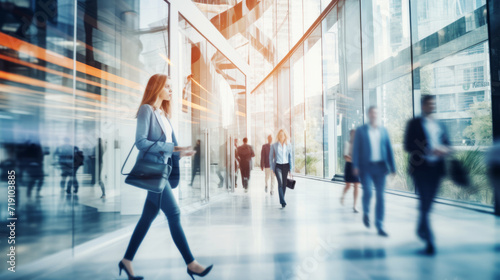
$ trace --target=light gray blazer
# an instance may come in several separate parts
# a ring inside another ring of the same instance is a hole
[[[173,152],[175,146],[177,146],[177,142],[174,131],[172,129],[172,135],[173,143],[166,143],[165,128],[160,115],[159,111],[153,111],[153,107],[147,104],[143,104],[140,108],[137,116],[136,141],[136,145],[139,151],[137,159],[142,158],[149,161],[161,163],[167,163],[168,159],[173,155],[179,156],[179,152]],[[146,150],[161,136],[159,141],[149,149],[148,153],[145,155]]]
[[[275,169],[277,158],[275,154],[277,153],[280,143],[278,142],[274,142],[276,143],[271,144],[270,148],[269,159],[270,167],[272,171],[275,171]],[[292,148],[291,144],[287,144],[287,149],[284,156],[288,158],[289,165],[290,169],[290,172],[293,172],[294,164],[292,154]]]

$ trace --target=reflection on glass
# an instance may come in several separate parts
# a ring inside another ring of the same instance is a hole
[[[394,155],[396,161],[397,177],[388,181],[387,187],[404,190],[412,191],[413,187],[407,179],[407,159],[406,154],[402,148],[403,135],[407,120],[412,117],[412,98],[411,63],[409,21],[409,8],[407,2],[373,0],[371,1],[362,1],[361,5],[362,15],[362,28],[369,28],[374,31],[370,33],[364,32],[362,37],[364,102],[365,109],[373,105],[378,106],[382,126],[386,127],[393,145]]]
[[[439,196],[465,200],[482,203],[491,203],[492,190],[485,184],[486,178],[486,167],[483,160],[488,147],[492,145],[492,123],[490,77],[484,70],[489,68],[488,47],[487,42],[483,42],[431,64],[425,66],[420,69],[420,91],[422,95],[433,95],[437,97],[437,105],[435,117],[446,126],[450,141],[457,151],[455,155],[459,158],[476,159],[478,164],[474,166],[466,166],[471,169],[473,187],[466,192],[461,188],[454,186],[450,180],[444,180]],[[445,79],[442,73],[448,73],[453,79]]]
[[[336,108],[335,117],[337,150],[336,148],[337,159],[337,163],[336,167],[337,173],[343,175],[345,162],[343,155],[344,149],[344,143],[349,140],[349,131],[363,124],[363,100],[361,66],[361,45],[360,38],[361,34],[360,23],[360,12],[359,2],[355,1],[339,1],[337,7],[338,11],[339,37],[339,89],[338,98],[335,99]]]
[[[290,127],[294,151],[296,172],[329,178],[343,173],[344,165],[343,152],[350,130],[362,125],[366,108],[372,105],[378,105],[383,124],[388,129],[393,145],[398,172],[396,177],[387,183],[390,188],[407,191],[415,191],[407,174],[407,155],[401,148],[403,133],[407,120],[420,114],[420,96],[426,94],[436,95],[437,105],[436,117],[446,125],[459,158],[464,159],[468,158],[481,163],[471,167],[474,186],[466,193],[446,181],[439,195],[448,198],[491,204],[491,190],[486,187],[483,162],[484,152],[492,142],[491,95],[489,76],[489,58],[485,1],[411,1],[411,10],[408,1],[365,0],[361,1],[338,1],[304,41],[298,42],[304,31],[311,27],[307,22],[316,21],[320,11],[314,6],[320,3],[322,10],[331,1],[311,1],[289,0],[288,18],[290,46],[300,43],[298,49],[263,82],[262,72],[255,76],[255,83],[261,83],[254,91],[255,99],[254,132],[258,142],[263,141],[258,128],[263,126],[267,128],[274,125],[266,118],[275,114],[276,127],[287,127],[287,104],[290,104]],[[281,32],[279,24],[285,17],[281,4],[287,1],[277,1],[276,6],[277,33]],[[264,59],[250,49],[250,65],[255,68],[263,64]],[[267,97],[270,92],[277,92],[274,99]],[[272,109],[267,107],[271,100],[275,102]],[[280,38],[277,47],[280,54]]]
[[[303,11],[302,0],[289,0],[290,27],[290,46],[294,46],[303,35],[304,34],[303,17],[304,9]]]
[[[341,99],[339,80],[340,76],[339,69],[339,26],[337,18],[337,7],[333,8],[322,22],[322,41],[324,50],[328,50],[323,53],[323,85],[324,97],[323,104],[324,124],[323,128],[324,140],[323,144],[324,154],[324,178],[332,178],[336,173],[336,161],[337,129],[336,108],[337,98]]]
[[[321,34],[321,26],[318,26],[312,33],[305,42],[304,47],[305,57],[304,55],[305,72],[308,76],[305,80],[305,121],[306,127],[305,131],[306,137],[306,175],[323,176],[323,117],[322,113],[323,105],[322,63]]]
[[[181,161],[181,166],[184,166],[185,180],[181,181],[180,189],[180,204],[183,205],[225,192],[225,181],[227,177],[227,155],[226,146],[230,134],[242,138],[246,130],[246,87],[245,76],[234,65],[181,16],[179,23],[179,32],[181,40],[180,54],[181,64],[178,69],[179,73],[182,78],[179,82],[179,87],[183,89],[182,123],[180,127],[185,138],[185,145],[194,145],[198,150],[199,157],[194,156],[192,160]],[[209,179],[207,190],[206,185],[207,175]],[[209,174],[205,174],[205,170],[209,170]]]
[[[276,56],[278,62],[288,53],[289,49],[289,7],[289,0],[278,0],[276,4],[276,12],[277,40],[277,54]]]
[[[43,1],[3,1],[0,6],[0,168],[2,173],[9,168],[17,171],[17,217],[25,221],[17,229],[20,250],[32,252],[20,259],[18,265],[23,265],[45,256],[76,246],[102,235],[135,223],[144,205],[145,191],[125,185],[119,171],[134,140],[130,133],[135,130],[136,121],[135,116],[147,81],[153,73],[177,74],[176,89],[173,93],[174,115],[172,122],[180,145],[194,147],[199,139],[199,159],[185,158],[181,160],[181,182],[178,190],[181,206],[202,200],[201,183],[205,175],[203,169],[207,153],[210,155],[211,195],[224,194],[226,173],[226,149],[222,148],[229,134],[242,135],[246,132],[246,77],[212,45],[186,22],[181,19],[178,30],[169,30],[169,5],[164,1],[99,1],[79,0],[76,8],[73,1],[48,1],[52,4],[45,7]],[[169,35],[179,35],[178,53],[171,54]],[[202,128],[208,128],[210,146],[206,148]],[[0,208],[0,217],[5,220],[7,213]],[[175,65],[170,58],[175,55],[180,65]],[[1,180],[0,189],[6,188],[6,182]],[[188,187],[194,173],[193,187]],[[58,242],[46,242],[48,237]],[[125,166],[124,172],[129,171],[131,166]]]
[[[122,184],[123,177],[117,172],[133,141],[129,132],[135,125],[135,115],[148,73],[168,73],[168,46],[165,40],[168,36],[168,4],[163,2],[147,3],[131,2],[134,9],[115,1],[78,1],[77,14],[73,1],[53,1],[50,5],[37,1],[0,2],[0,80],[0,140],[1,146],[0,159],[2,170],[9,165],[18,172],[18,218],[25,220],[18,229],[20,250],[32,252],[20,259],[19,266],[42,257],[80,244],[108,232],[118,229],[135,221],[143,204],[136,199],[146,196],[143,192]],[[45,242],[48,236],[57,238],[58,242]],[[139,16],[146,13],[149,17]]]
[[[305,124],[304,115],[305,111],[304,90],[304,68],[303,45],[294,53],[291,59],[291,81],[292,113],[292,125],[291,140],[294,152],[294,172],[305,174],[306,163],[305,152]]]

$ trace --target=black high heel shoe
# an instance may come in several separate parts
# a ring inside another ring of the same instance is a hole
[[[121,276],[122,269],[125,270],[125,271],[127,275],[129,280],[141,280],[145,278],[141,276],[132,276],[125,266],[122,262],[121,260],[119,263],[119,275]]]
[[[190,275],[193,280],[195,279],[193,275],[199,276],[202,277],[206,276],[211,270],[213,267],[213,265],[211,265],[207,267],[204,271],[200,273],[195,273],[197,272],[191,271],[188,267],[187,270],[188,275]]]

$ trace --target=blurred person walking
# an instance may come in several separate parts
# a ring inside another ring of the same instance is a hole
[[[27,197],[31,197],[32,190],[35,185],[37,186],[37,197],[41,197],[40,193],[44,182],[44,155],[42,147],[39,143],[29,142],[31,143],[27,143],[26,152],[26,159],[27,164],[26,168],[27,182]]]
[[[386,176],[390,173],[395,174],[395,165],[392,147],[387,130],[379,124],[378,115],[378,110],[376,106],[372,106],[368,108],[369,124],[358,127],[355,133],[352,158],[353,175],[359,175],[363,190],[362,202],[363,208],[363,223],[368,229],[370,226],[370,204],[374,185],[376,191],[375,224],[379,235],[386,237],[388,236],[383,226],[385,211],[385,190]]]
[[[169,158],[174,156],[181,157],[195,155],[191,147],[179,147],[169,119],[171,117],[172,83],[165,74],[156,74],[151,77],[147,85],[137,114],[136,145],[139,150],[138,159],[143,158],[149,161],[164,164],[168,163]],[[168,182],[161,193],[156,193],[149,191],[144,206],[142,214],[133,233],[123,259],[119,263],[120,273],[124,269],[130,279],[139,280],[144,278],[140,276],[135,276],[132,267],[132,261],[141,243],[161,208],[167,218],[172,238],[176,246],[180,252],[187,266],[187,273],[194,279],[193,275],[204,276],[210,272],[213,266],[205,268],[194,259],[186,239],[180,220],[180,210],[169,183]],[[171,174],[178,171],[171,171]]]
[[[420,214],[418,221],[417,234],[420,238],[426,242],[426,247],[424,252],[427,254],[435,254],[434,238],[429,219],[429,214],[434,199],[437,193],[441,180],[446,174],[444,158],[451,152],[449,138],[444,125],[440,124],[433,116],[436,108],[436,101],[434,96],[426,95],[421,98],[422,116],[413,119],[408,122],[405,133],[404,142],[404,148],[409,154],[409,173],[413,180],[416,189],[420,198],[420,204],[419,208]]]
[[[239,167],[240,169],[238,158],[238,138],[234,139],[234,152],[235,160],[234,164],[235,168],[235,180],[234,185],[235,183],[235,188],[237,188],[237,184],[238,178],[237,180],[238,173]]]
[[[261,160],[260,164],[262,172],[263,171],[265,171],[265,191],[267,194],[268,188],[268,182],[270,179],[270,194],[273,195],[274,185],[275,179],[275,175],[271,169],[270,166],[269,156],[272,142],[272,136],[268,134],[267,140],[268,138],[268,143],[267,143],[262,146],[261,153]]]
[[[293,179],[292,169],[293,171],[292,147],[290,143],[288,143],[288,137],[284,129],[280,129],[277,135],[277,142],[271,145],[269,156],[270,168],[275,173],[277,180],[280,203],[284,209],[287,204],[285,200],[285,196],[287,183],[287,178],[289,174]]]
[[[349,141],[346,141],[344,145],[344,152],[345,166],[344,173],[345,183],[345,187],[342,194],[341,200],[341,204],[344,205],[344,199],[347,192],[352,185],[354,190],[353,213],[359,213],[356,206],[358,197],[359,182],[360,182],[359,176],[354,175],[353,171],[352,162],[352,154],[353,144],[355,135],[355,131],[353,128],[350,132],[350,136]]]
[[[243,189],[244,187],[246,193],[247,191],[248,193],[248,187],[252,165],[252,158],[256,156],[255,155],[252,146],[247,144],[248,140],[245,136],[243,139],[243,145],[239,146],[237,149],[237,160],[238,158],[241,173]]]
[[[194,181],[194,179],[197,173],[200,172],[201,160],[201,140],[198,139],[196,142],[195,149],[194,147],[195,154],[193,158],[192,165],[192,177],[189,186],[192,186]]]
[[[64,144],[57,148],[54,155],[58,157],[58,161],[61,169],[61,174],[62,178],[60,183],[61,189],[64,189],[66,184],[66,178],[70,177],[69,178],[67,183],[66,190],[67,194],[71,194],[71,187],[73,186],[74,191],[75,195],[78,191],[79,185],[76,175],[79,167],[83,165],[84,157],[83,152],[79,150],[79,148],[70,144],[70,140],[67,136],[64,139]]]
[[[99,137],[98,140],[98,153],[97,151],[98,157],[98,165],[99,163],[98,170],[97,179],[100,186],[101,190],[102,193],[101,198],[106,198],[105,186],[104,182],[102,178],[102,174],[103,164],[104,154],[106,151],[106,145],[107,144],[103,143],[103,139]]]
[[[226,153],[227,141],[224,141],[219,147],[219,154],[217,167],[217,171],[216,173],[219,179],[219,181],[218,188],[222,188],[224,186],[224,182],[225,178],[224,178],[226,171]]]

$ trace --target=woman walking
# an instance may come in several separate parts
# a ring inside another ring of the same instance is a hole
[[[285,194],[286,190],[287,178],[288,174],[293,178],[291,170],[293,170],[292,150],[292,146],[288,142],[288,137],[284,130],[280,129],[277,135],[277,142],[271,145],[269,156],[270,167],[275,174],[278,182],[278,187],[280,203],[283,209],[287,205],[285,201]]]
[[[354,189],[354,195],[353,212],[358,213],[356,206],[358,195],[359,184],[360,180],[358,176],[353,174],[352,161],[352,151],[353,143],[355,135],[355,131],[353,128],[350,132],[350,137],[349,141],[346,141],[344,147],[344,158],[346,162],[345,165],[344,175],[345,179],[345,187],[342,194],[341,200],[341,204],[344,205],[344,199],[346,193],[352,185]]]
[[[174,132],[169,119],[171,115],[172,85],[167,76],[162,74],[155,74],[149,80],[137,114],[136,146],[139,150],[138,158],[143,158],[150,161],[164,164],[176,152],[180,157],[195,155],[191,147],[178,147]],[[205,268],[196,261],[192,255],[180,222],[180,211],[169,184],[167,184],[162,193],[148,192],[141,217],[133,233],[124,257],[119,263],[119,273],[123,270],[127,273],[129,280],[139,280],[144,278],[140,276],[134,276],[132,261],[151,224],[156,217],[160,209],[164,212],[167,218],[172,238],[187,265],[187,273],[194,279],[193,275],[204,276],[208,274],[213,266]],[[155,145],[154,142],[157,138],[161,138]],[[144,154],[150,146],[149,152]]]

